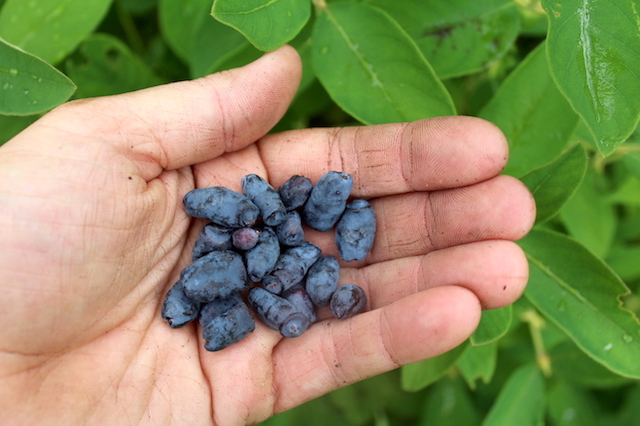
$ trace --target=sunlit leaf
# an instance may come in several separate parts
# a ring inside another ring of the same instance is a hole
[[[56,64],[76,48],[101,22],[111,5],[112,0],[7,0],[0,13],[0,37],[49,63]]]
[[[273,50],[289,42],[297,35],[307,22],[311,14],[311,2],[307,0],[215,0],[211,13],[218,20],[234,28],[244,35],[256,48],[265,51]]]
[[[519,25],[519,15],[513,2],[506,0],[483,0],[471,2],[467,0],[435,1],[426,2],[422,0],[369,0],[368,3],[384,10],[401,25],[415,41],[440,78],[449,78],[469,74],[480,71],[504,55],[506,51],[512,47],[518,33]]]
[[[549,73],[543,43],[529,54],[505,80],[496,94],[478,114],[500,127],[509,142],[510,154],[504,173],[520,177],[547,164],[565,150],[579,118],[557,88]]]
[[[640,15],[640,6],[637,1],[595,0],[541,0],[550,21],[547,50],[552,73],[560,89],[583,119],[595,138],[599,149],[605,155],[609,154],[633,132],[640,119],[640,33],[639,29]]]
[[[436,357],[412,364],[403,366],[401,371],[402,383],[402,388],[407,391],[417,391],[424,388],[442,378],[450,367],[454,365],[468,347],[467,342],[455,348]]]
[[[527,237],[519,241],[527,256],[530,268],[530,279],[524,295],[548,318],[564,331],[588,355],[614,372],[625,377],[640,378],[640,323],[632,313],[621,306],[621,297],[629,293],[629,289],[612,271],[609,267],[578,242],[562,234],[542,229],[534,229]]]
[[[508,304],[508,306],[501,308],[483,311],[480,323],[477,329],[472,335],[470,340],[473,345],[484,345],[496,341],[506,334],[511,324],[512,318],[512,306]]]
[[[0,114],[11,115],[30,115],[46,111],[64,102],[72,95],[76,87],[71,80],[51,65],[35,56],[7,43],[0,39],[0,105]]]
[[[522,180],[531,191],[535,199],[537,211],[536,223],[541,223],[549,219],[558,213],[567,200],[574,194],[584,177],[587,167],[587,153],[581,145],[576,145],[551,163],[523,177]]]
[[[455,114],[453,101],[413,41],[396,22],[379,9],[361,4],[341,2],[329,4],[318,16],[313,32],[313,65],[318,78],[338,105],[361,122],[371,124],[411,121],[429,117]]]
[[[500,391],[498,398],[483,421],[482,426],[504,426],[508,425],[529,426],[537,426],[541,424],[544,415],[545,401],[543,377],[536,367],[525,365],[516,370],[509,378],[504,386]]]

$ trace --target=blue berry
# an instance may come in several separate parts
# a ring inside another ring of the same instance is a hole
[[[215,250],[227,250],[232,248],[231,234],[232,230],[228,228],[211,223],[207,223],[202,230],[194,246],[192,253],[192,260],[195,260]]]
[[[254,282],[259,282],[269,273],[273,270],[280,254],[280,248],[276,234],[270,227],[264,227],[261,231],[256,246],[244,253],[247,271],[249,279]]]
[[[254,311],[260,320],[270,328],[278,331],[285,337],[296,337],[303,333],[311,324],[306,315],[296,309],[294,305],[285,299],[270,292],[260,287],[253,287],[248,294],[248,301]]]
[[[232,236],[232,240],[233,246],[239,250],[245,251],[251,249],[256,246],[259,239],[260,231],[254,228],[240,228],[233,231]]]
[[[204,346],[207,351],[218,351],[230,346],[240,341],[255,329],[255,322],[247,306],[243,303],[238,303],[220,315],[215,317],[203,327],[202,335],[205,342]]]
[[[263,287],[275,294],[278,294],[292,286],[301,282],[310,267],[321,256],[321,249],[309,242],[303,242],[300,246],[292,247],[284,251],[280,256],[272,272],[263,278]]]
[[[225,298],[219,298],[212,300],[212,301],[202,305],[200,312],[199,321],[202,326],[206,326],[210,322],[216,317],[221,315],[231,309],[235,304],[244,303],[241,297],[238,293],[235,293],[230,296]]]
[[[244,195],[223,187],[211,187],[207,188],[194,189],[186,194],[183,200],[186,209],[186,213],[191,216],[207,219],[219,225],[231,228],[236,228],[250,226],[255,223],[260,213],[259,209],[249,198]]]
[[[218,298],[224,298],[241,291],[245,289],[248,283],[246,270],[241,255],[229,250],[222,251],[214,251],[198,259],[183,269],[181,276],[181,280],[184,286],[185,294],[192,299],[202,302],[208,302]]]
[[[351,176],[345,173],[335,171],[331,171],[322,176],[313,188],[309,197],[303,208],[302,218],[307,225],[319,231],[329,231],[337,222],[345,209],[346,203],[353,185],[353,181]]]
[[[242,180],[242,191],[253,203],[259,207],[262,218],[265,224],[269,226],[276,226],[284,220],[286,210],[282,201],[277,191],[265,180],[259,176],[254,174],[246,175]]]
[[[196,318],[199,315],[201,303],[190,298],[184,293],[184,288],[181,280],[174,284],[165,297],[161,313],[162,318],[166,321],[171,328],[180,328]]]
[[[362,288],[353,284],[344,284],[335,291],[330,302],[330,308],[332,313],[336,318],[341,319],[350,317],[360,312],[365,308],[367,301],[366,294]]]
[[[372,209],[370,203],[364,200],[358,199],[347,205],[345,210],[336,227],[336,234],[335,239],[338,250],[342,259],[346,261],[358,260],[363,261],[373,246],[376,230],[376,219]]]
[[[283,292],[282,297],[291,303],[298,311],[302,313],[308,318],[310,323],[314,323],[316,319],[315,307],[309,295],[302,284],[297,284]]]
[[[294,175],[278,188],[278,191],[282,201],[287,211],[291,211],[303,206],[307,200],[311,192],[313,186],[311,180],[303,176]]]
[[[304,232],[300,216],[298,212],[293,210],[286,213],[284,221],[275,227],[276,233],[281,244],[287,246],[297,246],[303,243],[304,237]]]
[[[340,267],[337,259],[330,255],[323,255],[309,269],[306,277],[305,286],[306,290],[314,304],[321,307],[328,306],[332,296],[338,285]]]

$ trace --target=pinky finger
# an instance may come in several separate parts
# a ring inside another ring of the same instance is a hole
[[[431,289],[411,295],[381,308],[360,314],[346,320],[328,320],[315,325],[299,338],[282,340],[274,350],[274,375],[279,381],[275,384],[277,405],[274,409],[276,413],[284,411],[339,388],[408,364],[434,357],[454,348],[466,340],[477,327],[481,313],[481,305],[474,293],[460,286],[445,286]]]

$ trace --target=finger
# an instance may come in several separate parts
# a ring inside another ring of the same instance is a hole
[[[523,238],[531,228],[535,219],[535,203],[529,190],[518,180],[509,176],[501,175],[475,185],[433,192],[419,192],[378,198],[371,201],[377,222],[376,234],[372,250],[363,263],[350,262],[349,265],[356,266],[409,256],[421,255],[436,250],[477,241],[501,239],[514,241]],[[328,254],[338,256],[333,232],[320,232],[308,229],[304,237],[318,245]]]
[[[85,138],[99,138],[117,148],[121,153],[135,161],[146,181],[155,178],[164,169],[171,170],[208,160],[229,151],[234,151],[254,142],[269,131],[284,114],[297,89],[301,73],[301,62],[294,48],[285,46],[244,67],[211,75],[197,80],[174,83],[116,96],[81,100],[66,104],[42,118],[30,131],[45,131],[49,139],[51,135],[51,127],[57,127],[63,134]]]
[[[484,309],[493,309],[506,306],[516,301],[522,294],[528,280],[528,264],[522,249],[512,241],[494,240],[462,245],[432,252],[426,255],[403,258],[374,264],[361,268],[342,268],[340,279],[341,283],[354,283],[360,285],[368,296],[371,310],[387,305],[416,292],[443,286],[461,286],[473,292],[479,300]]]
[[[322,322],[311,328],[299,338],[282,340],[274,352],[274,368],[276,412],[281,412],[333,390],[404,365],[437,356],[461,344],[476,328],[480,318],[480,305],[472,292],[460,287],[439,287],[404,298],[383,308],[360,314],[346,320],[331,320]]]
[[[265,136],[260,142],[259,147],[271,184],[278,186],[295,174],[307,176],[314,182],[323,174],[333,169],[351,174],[354,179],[353,195],[360,197],[373,197],[413,191],[436,190],[473,184],[494,177],[504,168],[508,155],[508,148],[505,138],[498,128],[489,122],[474,117],[454,116],[421,120],[416,122],[335,129],[311,129],[287,132]]]

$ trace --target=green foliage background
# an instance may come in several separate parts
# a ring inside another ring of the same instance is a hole
[[[520,243],[528,257],[532,275],[524,297],[510,307],[484,312],[480,328],[465,344],[441,356],[344,388],[266,421],[265,425],[333,424],[348,425],[633,425],[640,419],[640,298],[640,103],[640,2],[636,0],[215,0],[21,0],[0,0],[0,144],[6,141],[51,108],[69,99],[122,93],[167,82],[194,78],[247,63],[287,42],[297,48],[304,62],[304,79],[294,103],[275,130],[321,126],[340,126],[403,121],[450,114],[478,115],[497,124],[509,138],[511,157],[505,173],[521,178],[533,192],[539,209],[535,229]]]

